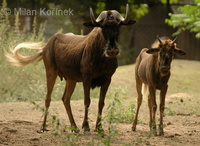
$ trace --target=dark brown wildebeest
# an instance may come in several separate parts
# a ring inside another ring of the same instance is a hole
[[[156,121],[155,119],[157,107],[156,100],[156,89],[160,90],[160,118],[159,131],[159,135],[164,135],[163,124],[163,114],[165,107],[165,98],[168,87],[168,81],[170,77],[170,72],[171,64],[174,54],[182,55],[186,55],[186,53],[182,50],[178,48],[177,47],[175,43],[176,37],[173,41],[169,39],[160,39],[158,36],[158,41],[155,42],[150,49],[146,48],[142,49],[139,55],[136,60],[135,72],[136,86],[137,92],[138,94],[137,109],[135,117],[133,124],[132,129],[134,132],[136,130],[137,120],[139,109],[142,103],[142,98],[146,96],[148,96],[148,103],[150,115],[150,120],[149,124],[152,134],[157,135],[156,125]]]
[[[90,131],[88,120],[88,109],[90,105],[90,88],[100,87],[100,94],[98,108],[98,112],[96,124],[96,130],[101,132],[103,131],[101,123],[102,110],[103,110],[106,93],[111,81],[111,78],[115,71],[118,66],[117,57],[120,52],[118,43],[119,29],[121,25],[133,25],[136,21],[130,19],[129,8],[128,3],[126,9],[126,15],[124,19],[116,10],[103,11],[96,20],[92,10],[90,7],[90,15],[91,21],[86,22],[83,24],[87,27],[95,27],[88,35],[75,35],[71,33],[65,34],[58,33],[52,36],[44,48],[38,48],[38,44],[23,43],[16,46],[14,50],[12,50],[12,54],[7,54],[7,57],[10,62],[17,66],[23,66],[43,59],[46,70],[47,88],[47,92],[45,104],[46,109],[43,123],[40,131],[43,132],[46,130],[46,121],[51,99],[51,95],[57,76],[66,80],[66,85],[62,100],[66,109],[71,125],[73,128],[72,132],[80,132],[75,122],[71,109],[70,102],[71,96],[74,90],[75,86],[77,82],[83,82],[84,95],[85,114],[82,127],[86,133]],[[18,53],[18,50],[22,48],[39,49],[41,50],[33,56],[23,56]]]

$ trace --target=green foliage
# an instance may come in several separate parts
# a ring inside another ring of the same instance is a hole
[[[173,109],[169,108],[167,108],[164,113],[167,115],[171,116],[175,116],[176,114],[176,113]]]
[[[126,91],[123,90],[125,89],[120,88],[116,88],[118,89],[112,91],[111,100],[111,102],[109,103],[105,117],[103,119],[104,122],[108,122],[108,129],[109,133],[103,140],[102,138],[102,143],[106,146],[110,146],[113,137],[119,135],[119,133],[117,129],[116,123],[132,123],[134,115],[135,115],[135,105],[133,104],[128,104],[128,108],[123,105],[125,104],[122,104],[122,100],[125,96],[126,98]]]
[[[192,107],[190,110],[190,115],[194,115],[198,114],[197,108]]]
[[[170,15],[170,19],[166,19],[166,23],[167,23],[171,26],[178,28],[178,30],[172,35],[176,35],[181,33],[182,31],[189,30],[196,33],[196,37],[199,38],[200,38],[200,10],[199,12],[200,6],[200,0],[196,0],[194,1],[196,5],[185,5],[181,7],[178,8],[178,9],[180,13],[178,14],[168,14]]]
[[[76,130],[72,127],[67,127],[66,125],[66,121],[62,119],[59,117],[59,113],[58,113],[54,111],[52,112],[48,112],[48,121],[46,125],[46,128],[51,128],[51,132],[52,131],[54,136],[64,136],[66,140],[67,141],[62,141],[61,143],[72,146],[72,145],[76,146],[80,139],[80,137],[79,139],[80,135],[80,134],[70,133],[69,134],[67,130],[71,130],[69,131]],[[33,106],[33,110],[37,110],[42,112],[42,116],[43,118],[45,114],[45,110],[43,106],[42,107],[34,101],[31,101],[31,103],[34,107]]]
[[[148,12],[148,5],[146,4],[141,4],[137,5],[130,5],[130,9],[133,11],[134,17],[132,18],[137,19],[138,19],[147,14]]]
[[[135,145],[145,144],[146,145],[151,145],[150,142],[140,137],[138,137],[134,139]]]
[[[132,122],[132,118],[134,117],[135,112],[135,108],[134,104],[128,105],[128,108],[123,105],[125,104],[122,104],[122,99],[125,95],[124,91],[121,89],[117,89],[114,91],[112,91],[112,100],[108,106],[105,118],[103,118],[104,123],[108,123],[108,134],[105,135],[104,133],[102,134],[103,133],[98,134],[98,138],[92,137],[91,138],[89,143],[88,141],[88,145],[93,145],[97,144],[100,145],[110,146],[115,138],[115,136],[119,135],[119,132],[115,123],[128,123]],[[67,127],[66,124],[65,120],[64,120],[59,117],[59,113],[58,113],[54,111],[48,113],[48,121],[47,128],[51,128],[51,130],[55,136],[64,136],[66,140],[62,142],[66,144],[67,145],[77,145],[84,139],[83,135],[81,138],[81,134],[75,134],[68,131],[71,130],[75,130],[71,128],[73,127]],[[42,112],[44,117],[45,112],[44,108],[37,104],[37,103],[33,101],[31,102],[34,106],[33,110],[34,109],[38,110]],[[143,140],[141,141],[140,139],[140,143],[144,143],[148,144],[148,141]]]
[[[48,122],[46,126],[52,131],[54,136],[63,136],[66,140],[60,142],[64,145],[78,145],[84,138],[82,134],[72,133],[68,131],[74,130],[74,128],[72,127],[67,127],[66,124],[65,120],[61,119],[56,111],[50,111],[52,112],[48,112]],[[110,146],[112,143],[115,137],[115,136],[119,135],[118,129],[117,129],[116,125],[114,125],[118,119],[114,117],[114,113],[117,107],[116,108],[116,104],[121,103],[120,99],[114,98],[108,108],[108,113],[105,119],[103,120],[106,122],[108,122],[109,126],[108,127],[109,133],[105,135],[104,133],[100,133],[96,136],[99,136],[97,137],[92,136],[90,139],[90,142],[87,142],[87,145],[97,145],[95,144],[101,145]],[[31,102],[31,103],[34,107],[33,106],[33,110],[37,110],[41,111],[43,116],[45,115],[45,111],[44,107],[42,107],[34,101]],[[143,143],[144,141],[147,145],[149,143],[143,139],[140,143],[142,142]],[[86,136],[86,141],[88,140],[88,136]],[[118,95],[118,94],[119,93],[115,94]]]
[[[118,88],[112,91],[112,95],[111,99],[112,99],[111,103],[109,103],[107,110],[106,115],[104,120],[111,124],[114,123],[132,123],[134,115],[135,115],[135,104],[133,103],[129,104],[125,106],[124,107],[124,102],[126,102],[122,100],[125,99],[126,95],[126,91],[122,88]]]
[[[34,101],[29,102],[34,106],[32,110],[38,110],[42,112],[43,114],[45,111],[44,107],[42,107]]]
[[[97,3],[97,5],[96,14],[100,14],[103,10],[105,10],[106,5],[104,4],[106,3],[101,1]]]
[[[170,3],[177,3],[182,0],[170,0]],[[163,4],[167,4],[167,0],[160,0]]]

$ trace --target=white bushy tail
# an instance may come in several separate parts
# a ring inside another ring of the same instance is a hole
[[[148,89],[148,85],[147,85],[143,83],[142,86],[142,94],[144,98],[148,98],[149,90]]]
[[[8,61],[12,63],[12,65],[17,66],[23,66],[27,65],[31,63],[40,61],[42,58],[42,49],[43,43],[39,42],[41,43],[30,43],[27,42],[19,44],[13,49],[10,49],[11,53],[7,53],[5,54],[7,58]],[[18,51],[23,48],[32,49],[37,50],[35,49],[41,50],[35,54],[31,56],[25,56],[21,55]]]

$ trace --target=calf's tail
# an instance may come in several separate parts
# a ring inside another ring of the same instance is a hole
[[[18,44],[15,48],[10,50],[11,52],[12,53],[7,53],[5,54],[7,58],[8,61],[11,62],[12,65],[17,66],[24,66],[35,62],[39,62],[42,58],[42,51],[43,53],[42,47],[42,43],[29,43],[25,42],[25,43]],[[37,50],[41,50],[39,51],[35,54],[31,56],[25,56],[21,55],[18,51],[23,48]]]
[[[148,85],[147,85],[143,83],[142,86],[142,94],[144,98],[148,98],[149,91],[148,90]]]

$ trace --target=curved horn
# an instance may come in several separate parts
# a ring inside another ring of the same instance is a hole
[[[171,43],[172,46],[175,42],[177,38],[177,35]]]
[[[161,39],[160,39],[158,35],[157,36],[158,40],[162,45],[163,43]]]
[[[106,18],[107,14],[106,16],[107,11],[102,11],[98,17],[97,17],[96,21],[97,23],[101,21],[102,19]]]
[[[126,7],[126,15],[124,21],[123,21],[125,24],[128,23],[128,22],[130,18],[129,19],[130,15],[129,4],[127,4]]]
[[[122,21],[124,21],[125,20],[118,11],[114,10],[111,10],[111,11],[113,15],[113,16],[121,20]]]
[[[98,23],[96,22],[94,14],[92,8],[90,8],[90,17],[93,24],[94,24]]]

